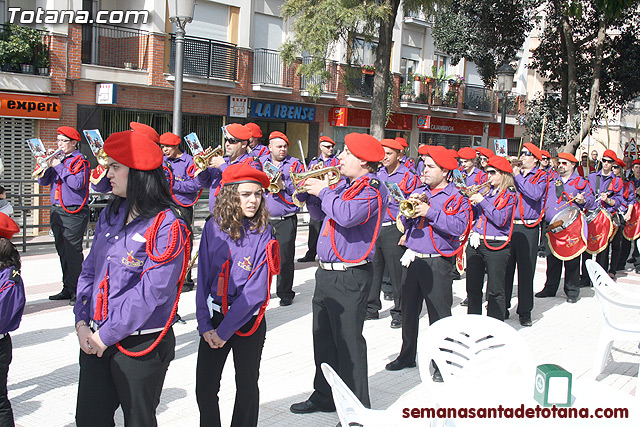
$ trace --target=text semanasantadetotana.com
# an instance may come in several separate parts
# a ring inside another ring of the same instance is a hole
[[[629,408],[596,408],[593,412],[588,408],[578,408],[556,407],[555,405],[551,407],[542,407],[538,405],[534,407],[525,407],[523,404],[518,407],[504,407],[500,405],[496,407],[462,408],[402,408],[402,418],[425,418],[429,419],[438,418],[458,418],[462,419],[475,418],[481,419],[502,418],[516,418],[514,419],[537,418],[573,419],[584,418],[622,419],[629,417]]]

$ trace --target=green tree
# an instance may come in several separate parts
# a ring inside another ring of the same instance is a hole
[[[281,54],[286,63],[294,63],[299,55],[304,52],[312,58],[309,62],[298,67],[298,72],[311,80],[327,81],[330,77],[326,69],[326,60],[340,43],[346,46],[348,55],[345,59],[348,64],[352,63],[350,47],[354,36],[360,36],[369,41],[377,38],[371,120],[371,134],[378,139],[383,138],[389,110],[389,93],[392,85],[390,69],[393,28],[401,1],[397,0],[380,0],[376,1],[356,0],[286,0],[282,8],[282,16],[286,19],[293,18],[293,36],[282,45]],[[444,4],[445,0],[405,0],[404,5],[405,10],[417,11],[421,8],[428,12],[432,12],[436,3]],[[309,86],[310,94],[318,96],[321,90],[320,84]]]

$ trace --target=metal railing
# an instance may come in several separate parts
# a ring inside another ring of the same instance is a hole
[[[346,87],[347,94],[350,95],[362,97],[373,97],[374,74],[363,72],[362,68],[357,66],[353,66],[344,68],[344,76],[343,80]]]
[[[323,92],[333,93],[337,93],[338,81],[338,66],[336,61],[326,61],[326,70],[329,74],[329,78],[324,80],[319,77],[308,78],[302,75],[301,76],[301,85],[300,89],[304,91],[309,84],[321,84]],[[302,64],[308,64],[312,62],[312,57],[302,57]]]
[[[254,50],[253,59],[253,83],[260,84],[266,84],[287,87],[293,87],[295,68],[287,65],[282,62],[279,52],[274,50],[260,48]]]
[[[432,96],[430,104],[434,106],[442,106],[457,109],[458,105],[459,91],[461,90],[459,85],[452,85],[444,82],[439,85],[433,90]]]
[[[184,61],[183,72],[186,74],[210,78],[216,78],[234,81],[237,79],[237,70],[238,50],[235,44],[197,37],[186,36],[184,43]],[[171,34],[170,47],[170,72],[175,73],[175,34]]]
[[[486,112],[493,112],[495,96],[493,91],[482,86],[465,85],[464,103],[463,108],[467,110]]]
[[[14,72],[28,74],[35,74],[48,75],[50,66],[50,58],[51,36],[48,31],[35,29],[29,27],[10,24],[0,24],[0,52],[2,53],[3,59],[1,65],[1,71],[8,72]]]
[[[142,30],[107,25],[87,24],[82,27],[82,40],[81,55],[82,63],[118,68],[146,70],[148,66],[149,32]]]

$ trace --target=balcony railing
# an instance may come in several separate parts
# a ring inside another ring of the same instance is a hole
[[[238,51],[235,44],[203,38],[186,36],[184,43],[184,59],[183,72],[186,74],[210,78],[215,78],[235,81],[237,78],[237,65]],[[175,73],[175,34],[171,34],[170,59],[170,69],[171,73]]]
[[[295,71],[294,67],[285,65],[282,61],[279,52],[274,50],[260,48],[254,50],[253,67],[253,84],[264,84],[287,87],[293,87]]]
[[[50,66],[50,52],[51,36],[47,31],[34,29],[29,27],[10,24],[0,24],[0,69],[5,72],[14,72],[18,73],[48,75]]]
[[[482,112],[492,112],[493,110],[495,96],[493,91],[482,86],[465,85],[464,105],[463,109]]]
[[[457,109],[458,105],[459,91],[461,90],[459,85],[448,84],[447,82],[444,82],[434,88],[432,92],[431,100],[430,104],[433,106],[440,106]]]
[[[307,90],[308,85],[313,84],[321,84],[323,92],[337,93],[338,81],[338,67],[336,61],[328,61],[326,64],[326,70],[329,74],[329,79],[324,81],[319,77],[308,78],[304,76],[301,76],[301,90],[303,91]],[[312,61],[312,57],[302,57],[302,64],[308,64]]]
[[[82,48],[81,53],[82,63],[118,68],[146,70],[148,66],[149,36],[148,31],[106,25],[85,24],[82,29]]]
[[[369,98],[373,97],[374,76],[374,72],[363,71],[361,67],[354,66],[345,68],[344,77],[344,82],[346,89],[348,95]]]

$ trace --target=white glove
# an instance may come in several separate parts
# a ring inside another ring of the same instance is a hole
[[[410,249],[407,249],[404,254],[400,259],[401,265],[408,268],[413,261],[414,261],[416,256],[414,251]]]
[[[478,248],[480,244],[480,234],[475,232],[471,232],[468,241],[470,246],[474,248]]]

